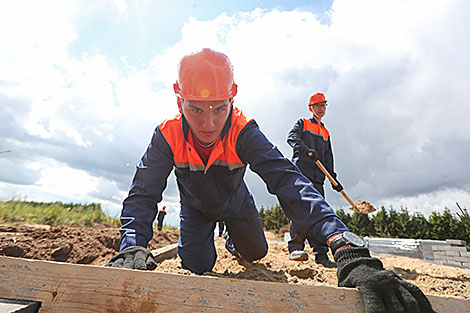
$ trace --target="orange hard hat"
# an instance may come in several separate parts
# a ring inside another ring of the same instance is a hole
[[[310,106],[310,105],[318,103],[327,102],[323,93],[318,92],[310,96],[308,105]]]
[[[174,91],[180,98],[190,100],[223,100],[234,97],[237,92],[237,86],[234,82],[233,75],[233,69],[229,59],[225,54],[212,50],[208,48],[204,48],[199,52],[185,56],[181,60],[178,66],[178,79],[174,85]]]

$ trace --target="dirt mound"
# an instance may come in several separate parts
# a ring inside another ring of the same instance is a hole
[[[0,255],[32,259],[55,261],[80,264],[102,265],[108,262],[110,258],[119,251],[120,235],[118,228],[101,225],[94,227],[51,227],[47,225],[25,225],[21,226],[5,225],[0,225]],[[180,231],[174,230],[167,232],[155,232],[152,240],[149,245],[150,250],[156,249],[178,241]]]
[[[305,285],[337,286],[336,269],[330,269],[314,263],[314,255],[309,248],[304,249],[309,255],[309,261],[304,262],[292,261],[288,259],[288,251],[286,243],[272,239],[268,235],[269,251],[264,259],[251,263],[239,263],[224,247],[224,238],[216,237],[216,244],[218,259],[213,271],[205,274],[213,276],[276,282]],[[394,256],[377,256],[383,263],[385,268],[393,270],[402,278],[420,287],[425,294],[433,295],[456,296],[470,299],[470,269],[466,269],[432,264],[416,259]],[[194,275],[190,271],[181,269],[180,265],[181,259],[177,258],[166,260],[161,263],[156,271],[189,275]]]
[[[97,265],[105,265],[119,249],[119,232],[117,228],[102,226],[92,228],[35,226],[22,226],[0,225],[0,255],[33,259]],[[337,286],[336,269],[329,269],[314,263],[314,256],[309,247],[304,250],[309,253],[309,261],[303,262],[292,261],[288,259],[287,244],[279,240],[279,237],[267,231],[266,236],[269,243],[269,250],[267,256],[261,260],[251,263],[239,262],[224,248],[225,242],[220,236],[215,238],[218,259],[213,271],[205,274],[211,276],[306,285],[314,285]],[[464,297],[470,300],[470,269],[465,269],[447,266],[443,266],[427,263],[422,260],[395,256],[379,256],[387,269],[392,269],[401,277],[419,286],[426,294]],[[154,236],[149,246],[150,251],[178,241],[179,230],[161,232],[155,231]],[[181,261],[178,256],[160,263],[156,271],[168,273],[176,273],[186,275],[195,275],[190,272],[181,268]]]

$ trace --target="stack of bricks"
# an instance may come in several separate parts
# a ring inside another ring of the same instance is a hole
[[[385,238],[374,238],[364,237],[365,244],[371,252],[378,254],[396,255],[422,259],[435,264],[453,266],[465,268],[470,268],[470,249],[465,241],[453,239],[441,240],[415,239]]]
[[[470,268],[470,246],[469,248],[464,240],[447,239],[445,245],[436,245],[431,247],[433,252],[434,259],[432,262],[436,264],[462,267],[466,268]]]

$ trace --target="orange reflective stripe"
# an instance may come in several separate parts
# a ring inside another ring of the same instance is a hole
[[[318,136],[322,136],[325,141],[329,139],[329,131],[323,126],[319,123],[315,123],[310,120],[311,119],[302,118],[303,122],[303,132],[307,131],[313,134]]]
[[[230,130],[228,132],[225,136],[222,142],[217,142],[209,158],[206,171],[213,164],[219,165],[226,166],[231,170],[244,166],[243,162],[240,159],[236,151],[236,143],[239,135],[241,131],[249,122],[246,118],[238,108],[234,107],[233,110]]]
[[[188,168],[192,171],[201,171],[205,168],[204,164],[195,149],[190,146],[186,141],[184,137],[182,126],[182,117],[179,113],[175,118],[171,120],[167,120],[160,124],[160,129],[165,139],[170,146],[173,153],[173,158],[176,168]]]
[[[211,152],[206,167],[196,150],[193,143],[192,136],[188,136],[189,143],[184,138],[181,113],[171,120],[167,120],[160,124],[160,130],[168,143],[173,153],[175,166],[179,168],[189,168],[190,171],[203,171],[207,172],[211,165],[225,166],[232,170],[245,166],[238,156],[236,149],[236,142],[241,131],[249,122],[238,108],[234,107],[232,115],[231,127],[221,142],[219,138]]]

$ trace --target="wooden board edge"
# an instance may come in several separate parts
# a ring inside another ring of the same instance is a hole
[[[255,312],[288,311],[296,307],[295,312],[308,312],[315,308],[316,312],[329,312],[354,313],[363,312],[363,303],[356,289],[322,286],[307,286],[282,283],[253,281],[236,279],[161,273],[155,271],[151,272],[46,261],[31,260],[0,256],[0,298],[11,298],[42,302],[46,312],[58,312],[64,310],[71,312],[99,312],[151,312],[156,309],[162,312],[178,311],[183,312],[211,311],[218,312],[226,311]],[[470,300],[457,297],[428,295],[435,312],[470,312]]]
[[[178,244],[174,243],[158,249],[152,250],[151,252],[154,257],[154,259],[157,263],[167,259],[169,259],[177,256],[177,248]]]

